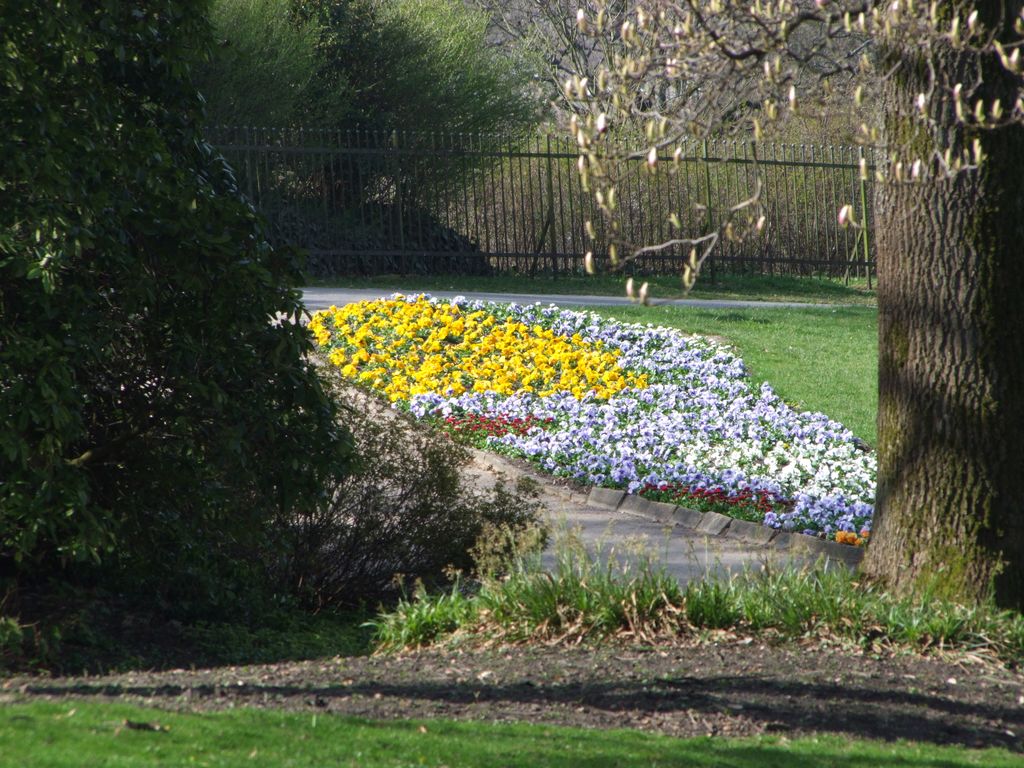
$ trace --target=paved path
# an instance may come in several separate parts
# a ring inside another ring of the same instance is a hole
[[[683,584],[711,573],[720,575],[737,574],[748,568],[758,569],[763,565],[799,567],[813,562],[816,557],[777,549],[770,544],[761,545],[715,536],[709,536],[690,528],[669,525],[641,517],[591,506],[587,502],[588,491],[570,486],[535,469],[524,462],[516,462],[500,455],[474,449],[472,462],[465,472],[466,480],[481,489],[490,487],[502,477],[512,487],[518,478],[526,476],[538,483],[539,494],[556,539],[566,531],[573,531],[592,552],[612,553],[619,561],[635,559],[637,550],[641,548]],[[549,546],[542,559],[548,568],[554,564],[553,547]]]
[[[552,303],[562,306],[629,306],[632,302],[624,296],[498,293],[467,291],[428,291],[431,295],[444,298],[459,296],[488,301],[530,304],[537,302]],[[304,303],[310,311],[325,309],[333,305],[340,306],[350,303],[387,296],[395,292],[413,294],[426,292],[421,290],[335,288],[319,288],[307,287],[302,289]],[[696,307],[712,309],[745,308],[803,308],[830,309],[837,305],[812,303],[727,300],[672,299],[660,300],[655,297],[654,303],[667,305]]]

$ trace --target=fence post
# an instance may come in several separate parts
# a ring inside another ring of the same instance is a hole
[[[860,176],[861,220],[862,220],[863,248],[866,278],[867,277],[868,290],[872,289],[872,282],[870,266],[870,250],[866,188],[867,180],[866,164],[863,147],[859,147],[858,158],[858,167],[864,166],[865,170]]]
[[[403,275],[408,273],[407,255],[405,244],[403,203],[403,189],[401,167],[401,149],[398,131],[394,130],[391,137],[395,160],[394,178],[395,188],[395,204],[397,220],[399,248],[400,252],[400,271]]]
[[[756,137],[749,141],[750,156],[753,168],[754,186],[758,191],[757,207],[756,212],[765,217],[765,226],[757,231],[759,257],[757,263],[759,271],[763,276],[765,263],[768,253],[768,239],[770,232],[767,222],[767,213],[768,209],[765,200],[767,188],[767,178],[763,185],[758,156],[757,141]],[[734,267],[733,274],[739,271]]]
[[[702,144],[704,167],[706,202],[705,234],[710,234],[713,226],[712,201],[711,183],[710,176],[710,165],[708,151],[708,142],[705,137]],[[708,256],[711,275],[711,283],[716,284],[715,265],[715,260],[714,253]]]
[[[555,248],[555,215],[552,160],[551,137],[548,133],[546,139],[547,198],[546,214],[548,225],[546,229],[546,237],[549,244],[548,250],[551,255],[551,264],[553,276],[558,278],[558,266]]]

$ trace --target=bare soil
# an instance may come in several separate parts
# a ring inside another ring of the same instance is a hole
[[[208,711],[238,706],[322,712],[371,718],[439,718],[493,722],[520,721],[599,728],[634,728],[679,736],[783,734],[791,737],[830,733],[884,740],[901,739],[975,747],[996,746],[1024,752],[1024,676],[966,656],[946,658],[868,654],[824,646],[775,646],[725,636],[717,641],[656,647],[616,644],[593,647],[523,647],[477,650],[438,649],[397,655],[343,658],[260,666],[130,673],[99,677],[36,678],[15,676],[0,683],[0,704],[37,699],[92,699],[124,701],[177,710]]]

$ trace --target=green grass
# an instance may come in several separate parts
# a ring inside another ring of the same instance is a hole
[[[504,766],[508,768],[575,768],[579,766],[699,766],[730,768],[866,768],[883,765],[910,768],[956,768],[967,766],[998,767],[1020,765],[1020,757],[1001,749],[972,750],[903,742],[892,743],[836,736],[794,739],[767,736],[755,739],[698,738],[682,739],[627,730],[600,731],[531,724],[489,724],[442,721],[403,721],[377,722],[326,715],[284,713],[246,709],[200,714],[180,714],[119,704],[65,701],[14,705],[0,709],[0,766],[50,768],[161,766],[317,766],[374,768],[414,766]],[[151,730],[125,727],[125,722],[161,727]]]
[[[477,592],[468,595],[459,583],[447,592],[429,594],[423,590],[375,620],[377,641],[383,651],[450,643],[549,641],[596,641],[625,632],[630,637],[698,636],[707,630],[730,629],[754,635],[799,639],[807,636],[839,639],[865,649],[885,646],[920,652],[936,647],[986,653],[1011,665],[1024,662],[1024,616],[987,604],[960,605],[926,589],[911,597],[894,596],[877,584],[864,581],[844,567],[768,567],[729,577],[710,574],[683,587],[645,553],[587,552],[580,541],[569,534],[556,541],[554,568],[546,572],[535,558],[518,558],[501,578],[484,578]]]
[[[719,275],[714,283],[705,273],[688,295],[684,295],[679,277],[668,276],[636,278],[637,288],[642,281],[648,280],[653,298],[732,299],[758,301],[778,301],[875,306],[875,290],[868,290],[865,279],[853,279],[847,284],[838,279],[813,277],[730,275]],[[392,275],[369,277],[336,278],[314,281],[314,285],[353,288],[374,288],[383,290],[470,291],[509,293],[530,293],[612,295],[624,295],[625,274],[530,278],[525,276],[501,275],[491,277]]]
[[[269,608],[259,612],[248,621],[228,620],[185,623],[151,613],[89,601],[76,609],[50,615],[41,634],[39,625],[25,626],[11,617],[0,616],[0,674],[6,669],[42,671],[60,674],[99,673],[145,668],[260,664],[328,657],[365,655],[371,652],[372,631],[365,624],[372,614],[366,610],[338,613],[326,611],[314,614],[295,608]]]
[[[448,641],[456,633],[514,642],[568,636],[597,639],[629,629],[638,637],[676,628],[671,609],[683,603],[683,591],[678,581],[653,563],[648,552],[633,552],[622,558],[613,549],[591,556],[577,537],[567,533],[556,540],[554,566],[550,573],[541,568],[537,554],[516,557],[498,576],[484,577],[476,594],[468,595],[461,583],[454,584],[450,591],[429,593],[420,587],[411,599],[402,599],[392,612],[385,612],[373,621],[378,649],[390,651]]]
[[[757,383],[768,381],[783,399],[801,410],[821,411],[849,428],[860,438],[873,445],[876,439],[877,391],[877,311],[867,307],[851,307],[811,309],[737,309],[719,310],[666,306],[595,308],[600,314],[628,321],[676,327],[686,332],[720,337],[735,346]]]
[[[184,634],[199,655],[214,664],[240,665],[245,664],[268,664],[277,662],[340,656],[354,656],[367,655],[371,650],[371,633],[365,624],[370,614],[367,610],[344,613],[324,612],[313,614],[295,609],[267,618],[261,618],[258,626],[233,623],[202,623],[185,628]]]

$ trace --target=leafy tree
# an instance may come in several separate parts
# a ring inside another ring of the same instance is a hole
[[[270,235],[276,240],[310,242],[309,227],[295,225],[294,211],[322,210],[332,221],[323,229],[345,233],[346,243],[331,239],[332,247],[370,242],[379,250],[404,249],[414,241],[424,251],[454,250],[471,244],[439,217],[441,189],[495,161],[494,154],[454,151],[452,133],[520,133],[535,123],[538,111],[531,89],[531,71],[486,45],[487,17],[454,0],[218,0],[214,4],[217,38],[223,41],[202,71],[201,89],[208,100],[208,112],[217,125],[252,126],[271,130],[210,132],[211,139],[225,146],[257,142],[316,147],[354,144],[370,151],[347,154],[342,162],[323,152],[279,155],[288,160],[288,170],[280,174],[236,155],[238,174],[264,174],[260,179],[241,178],[243,189],[259,184],[261,202],[274,226]],[[415,269],[447,269],[448,259],[417,259]],[[474,271],[488,269],[482,258],[459,259],[459,267]],[[379,259],[375,265],[386,270],[410,268],[410,262]],[[314,272],[335,270],[333,258],[310,262]],[[368,223],[359,206],[369,206],[383,214]],[[400,158],[386,150],[401,146]]]
[[[785,111],[812,111],[834,85],[852,79],[850,112],[860,110],[865,94],[875,94],[883,108],[878,125],[865,113],[862,140],[883,146],[887,162],[880,168],[875,227],[879,269],[880,350],[879,469],[875,525],[864,568],[905,591],[926,584],[967,600],[994,593],[1000,605],[1024,607],[1024,310],[1024,263],[1019,254],[1024,235],[1024,111],[1021,49],[1024,45],[1024,3],[821,0],[741,3],[682,0],[634,0],[612,29],[620,2],[597,0],[577,17],[578,28],[587,35],[622,41],[626,51],[585,82],[578,76],[564,85],[584,117],[574,122],[584,176],[614,228],[617,178],[625,161],[605,138],[622,121],[644,118],[650,145],[634,155],[656,173],[669,164],[678,139],[716,129],[715,115],[688,99],[664,109],[658,101],[638,103],[636,93],[652,87],[697,82],[711,95],[756,82],[762,107],[754,119],[755,134]],[[717,239],[755,231],[759,221],[757,188],[747,200],[739,200],[721,229],[698,236],[681,231],[671,243],[643,244],[618,241],[609,256],[616,263],[656,247],[693,248],[683,279],[690,285]],[[808,62],[815,62],[819,73],[810,89],[802,87]],[[851,34],[862,36],[863,44],[848,46]],[[839,220],[857,225],[844,207]]]
[[[452,0],[214,0],[210,11],[216,43],[208,60],[197,69],[197,84],[207,101],[207,113],[211,124],[274,127],[293,126],[374,130],[387,134],[395,130],[484,132],[517,130],[536,119],[537,106],[528,90],[534,72],[520,60],[486,46],[487,16]]]
[[[299,23],[291,17],[289,0],[213,0],[210,11],[210,21],[213,27],[214,43],[210,57],[196,67],[195,84],[205,97],[207,124],[242,126],[287,125],[293,122],[307,96],[305,90],[310,84],[318,66],[317,46],[320,30],[314,22]],[[332,103],[345,95],[337,93]]]
[[[0,576],[23,583],[100,562],[104,573],[161,597],[204,605],[244,587],[245,575],[258,576],[269,530],[318,498],[323,482],[345,468],[350,444],[306,356],[312,346],[302,325],[272,319],[298,316],[300,267],[293,253],[273,251],[264,241],[258,218],[236,190],[231,171],[204,141],[199,129],[203,104],[189,76],[209,37],[205,2],[104,0],[96,3],[7,3],[0,6],[0,127]]]
[[[307,95],[303,121],[342,129],[361,128],[389,132],[396,130],[463,132],[516,131],[536,118],[536,107],[527,89],[532,73],[486,45],[487,17],[456,0],[292,0],[297,18],[316,21],[322,29],[319,45],[320,66]],[[333,95],[344,92],[346,102],[341,110]]]
[[[629,46],[621,37],[621,26],[632,6],[625,0],[606,2],[571,0],[467,0],[490,18],[489,40],[511,58],[522,60],[535,72],[544,99],[552,104],[562,124],[576,111],[578,103],[573,94],[564,90],[565,79],[575,76],[595,82],[599,72],[628,56]],[[726,89],[708,88],[704,79],[646,79],[631,90],[638,107],[657,103],[660,112],[678,112],[681,108],[700,114],[705,121],[714,124],[716,134],[748,134],[751,112],[758,109],[758,73],[751,72],[742,78],[735,78]],[[773,141],[849,144],[857,131],[845,107],[853,92],[833,81],[832,108],[815,114],[787,114],[765,127]],[[819,77],[828,69],[828,61],[803,54],[803,35],[797,35],[789,42],[802,64],[796,72],[804,89],[813,89]],[[576,12],[582,8],[585,14],[602,12],[606,34],[594,35],[576,23]],[[845,56],[864,44],[863,36],[854,31],[832,41]],[[643,132],[643,107],[631,115],[620,112],[620,118],[638,117]],[[628,123],[620,122],[615,129],[621,138]]]

